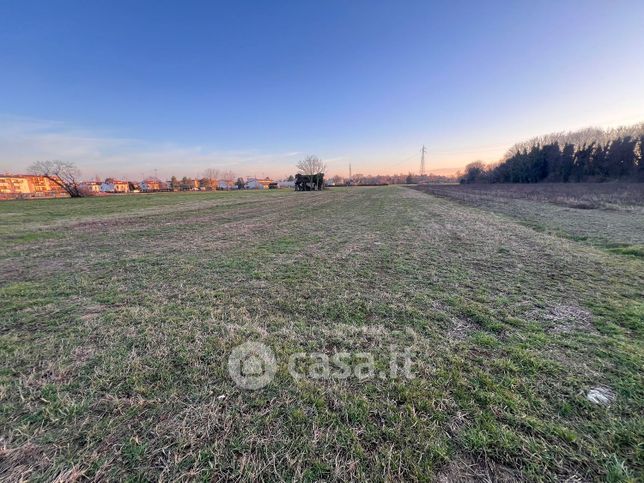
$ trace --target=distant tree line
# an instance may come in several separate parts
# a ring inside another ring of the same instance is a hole
[[[460,179],[461,183],[474,183],[479,182],[502,183],[571,182],[620,180],[644,182],[644,123],[633,126],[607,130],[591,128],[569,133],[556,133],[532,139],[512,147],[501,162],[489,166],[479,161],[469,164]]]
[[[454,183],[457,179],[454,175],[450,176],[437,175],[433,174],[425,175],[419,175],[410,172],[406,174],[403,173],[390,175],[376,175],[357,173],[352,175],[351,178],[335,175],[330,179],[337,185],[345,184],[360,185],[374,185],[397,184],[435,183]]]

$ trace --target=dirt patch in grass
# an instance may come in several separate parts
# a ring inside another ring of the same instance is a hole
[[[465,320],[457,319],[453,319],[453,326],[448,330],[447,335],[447,339],[455,341],[461,341],[465,340],[473,333],[479,328],[474,324]]]
[[[531,311],[528,315],[529,319],[534,319],[545,327],[547,331],[553,334],[564,334],[579,331],[589,333],[595,333],[596,331],[592,323],[593,317],[591,312],[578,306],[562,305],[556,305],[545,309],[538,309]]]

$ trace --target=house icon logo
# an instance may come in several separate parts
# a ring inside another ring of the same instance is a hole
[[[243,389],[254,390],[260,389],[264,387],[272,381],[276,373],[277,367],[275,356],[272,350],[267,346],[261,343],[249,341],[234,348],[228,359],[228,370],[231,377],[237,386]]]

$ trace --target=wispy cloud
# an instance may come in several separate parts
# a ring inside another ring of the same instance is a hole
[[[197,176],[207,168],[230,170],[241,176],[250,175],[280,176],[292,170],[296,160],[302,153],[296,151],[269,153],[256,150],[218,150],[201,146],[188,146],[170,142],[154,143],[140,139],[111,136],[107,133],[95,132],[57,121],[7,116],[0,116],[0,172],[23,172],[34,160],[59,159],[76,163],[86,176],[127,176],[135,178],[156,173],[160,176],[180,175]]]

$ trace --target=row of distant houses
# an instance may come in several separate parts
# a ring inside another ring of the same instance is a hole
[[[149,178],[139,182],[109,178],[102,181],[83,181],[80,185],[81,190],[88,194],[117,193],[125,193],[175,191],[201,191],[246,189],[255,190],[260,190],[293,187],[293,181],[274,181],[269,178],[227,179],[218,180],[214,179],[192,179],[184,178],[180,180],[174,177],[168,181],[163,181],[156,178]],[[65,191],[52,180],[44,176],[28,175],[0,175],[0,199],[51,197],[62,197],[67,196]]]
[[[130,192],[148,192],[171,191],[203,191],[249,189],[259,190],[266,189],[273,189],[281,187],[287,187],[281,182],[276,182],[268,178],[260,179],[256,178],[240,179],[235,180],[231,179],[218,180],[216,179],[189,179],[185,178],[181,180],[175,179],[168,181],[163,181],[153,178],[144,180],[139,183],[128,181],[111,179],[107,179],[103,182],[86,182],[82,183],[81,188],[89,192],[119,193]]]

